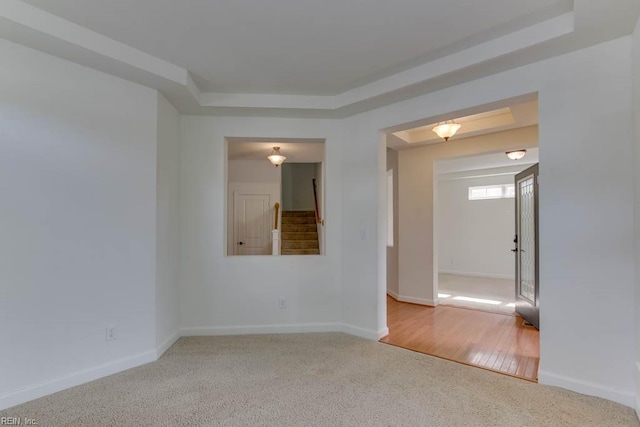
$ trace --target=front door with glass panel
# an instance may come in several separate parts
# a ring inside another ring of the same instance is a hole
[[[515,286],[516,300],[516,312],[532,325],[539,329],[539,278],[538,255],[538,166],[537,164],[516,175],[515,179],[516,219],[515,253],[516,257],[516,282]]]

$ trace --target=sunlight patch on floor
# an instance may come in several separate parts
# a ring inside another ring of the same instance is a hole
[[[502,304],[502,301],[491,300],[485,299],[477,298],[462,296],[457,296],[452,299],[457,300],[471,302],[479,303],[483,304],[498,305]]]
[[[505,314],[513,314],[515,311],[515,302],[514,281],[506,279],[496,279],[446,274],[439,274],[439,292],[438,296],[440,304],[474,309],[495,312]]]

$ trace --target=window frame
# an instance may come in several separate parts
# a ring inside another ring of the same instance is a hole
[[[515,184],[511,183],[506,184],[497,184],[477,186],[469,186],[467,199],[470,201],[487,200],[491,200],[506,199],[515,198]],[[499,194],[491,195],[488,194],[490,190],[495,190],[500,189]],[[481,190],[485,190],[485,195],[478,195],[473,193]]]

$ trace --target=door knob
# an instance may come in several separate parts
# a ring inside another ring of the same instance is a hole
[[[511,251],[515,253],[519,250],[516,248],[517,249],[512,249]]]
[[[238,242],[239,245],[243,245],[245,243],[241,242]]]

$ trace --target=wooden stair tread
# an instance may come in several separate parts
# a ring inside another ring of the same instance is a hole
[[[283,218],[288,217],[311,217],[315,218],[315,211],[284,211],[283,210],[282,215]]]
[[[283,233],[294,232],[317,232],[317,229],[316,224],[283,224],[282,227],[282,231]]]
[[[319,248],[318,240],[282,240],[281,245],[281,249],[315,249]]]
[[[281,255],[318,255],[320,254],[315,211],[282,211],[281,248]]]
[[[309,232],[286,232],[282,231],[282,240],[318,240],[318,236],[317,231]]]
[[[290,217],[282,217],[282,222],[283,226],[289,224],[316,224],[316,220],[314,215],[314,217],[307,217],[309,216],[301,217],[294,216]]]
[[[318,255],[320,254],[315,211],[282,211],[281,248],[281,255]]]
[[[320,253],[319,249],[282,249],[281,255],[320,255]]]

